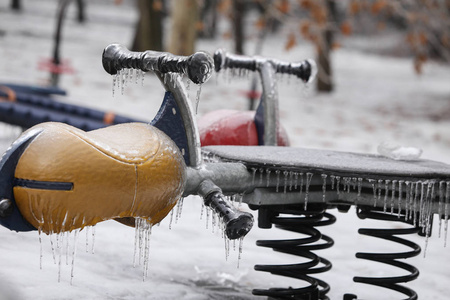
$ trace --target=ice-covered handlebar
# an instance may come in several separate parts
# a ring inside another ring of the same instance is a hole
[[[214,62],[210,55],[204,52],[197,52],[189,56],[178,56],[165,52],[150,51],[140,52],[133,52],[128,50],[125,46],[118,44],[112,44],[105,47],[102,57],[102,61],[105,71],[112,75],[116,74],[121,70],[127,68],[138,69],[145,72],[150,71],[156,71],[162,73],[177,73],[186,74],[190,80],[197,84],[201,84],[207,81],[210,77],[214,68]]]
[[[254,222],[253,216],[249,213],[240,211],[233,206],[230,201],[227,200],[219,187],[214,184],[211,180],[208,179],[203,181],[195,187],[197,193],[203,197],[205,205],[209,207],[218,214],[224,225],[224,230],[227,237],[231,240],[242,238],[251,230]]]
[[[225,232],[227,237],[232,240],[244,237],[251,229],[253,225],[253,217],[250,213],[242,212],[233,207],[225,198],[223,194],[219,192],[213,192],[205,198],[205,204],[215,211],[223,221],[225,228]]]
[[[309,82],[316,77],[317,70],[316,63],[312,60],[308,59],[301,62],[290,63],[274,59],[270,59],[256,56],[252,57],[248,56],[231,54],[219,48],[214,54],[214,61],[216,73],[223,69],[246,69],[252,71],[258,71],[262,63],[268,62],[272,64],[276,73],[278,73],[294,75],[301,79],[305,82]]]

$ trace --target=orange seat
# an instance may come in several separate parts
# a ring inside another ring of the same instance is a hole
[[[87,132],[62,123],[43,123],[29,130],[41,130],[40,134],[31,142],[18,161],[15,173],[16,181],[23,182],[14,187],[14,196],[20,212],[29,223],[46,233],[57,233],[93,225],[101,221],[118,218],[137,217],[146,219],[153,224],[160,222],[168,213],[181,197],[185,181],[185,165],[184,160],[178,148],[166,134],[151,125],[140,123],[122,124]],[[53,184],[64,183],[66,188],[49,189],[39,183]]]

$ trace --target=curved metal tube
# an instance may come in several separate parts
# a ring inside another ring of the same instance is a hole
[[[206,52],[197,52],[190,56],[177,56],[169,53],[152,51],[138,52],[129,51],[125,46],[118,44],[111,44],[104,49],[102,60],[104,69],[111,75],[117,74],[122,69],[129,68],[142,70],[143,72],[152,71],[159,72],[163,74],[168,73],[175,73],[186,74],[190,80],[197,84],[201,84],[205,82],[211,77],[214,66],[212,58]]]

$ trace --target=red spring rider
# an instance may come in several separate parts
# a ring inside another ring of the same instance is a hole
[[[208,113],[198,120],[201,142],[202,146],[215,145],[268,145],[289,146],[290,143],[285,130],[279,123],[278,102],[278,95],[275,77],[275,73],[289,74],[297,76],[305,82],[309,82],[315,77],[316,67],[314,60],[307,60],[297,63],[288,63],[277,60],[258,57],[250,57],[246,56],[229,54],[222,50],[218,50],[214,55],[215,69],[218,72],[223,69],[245,69],[251,71],[257,71],[260,77],[262,84],[263,95],[256,111],[219,110]]]

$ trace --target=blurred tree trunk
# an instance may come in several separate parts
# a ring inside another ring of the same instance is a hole
[[[199,19],[199,7],[198,0],[178,0],[176,1],[172,1],[171,14],[171,19],[172,25],[168,51],[177,55],[191,55],[195,50],[195,44],[197,33],[197,26]]]
[[[331,53],[333,41],[333,33],[331,23],[336,21],[337,13],[336,4],[334,0],[325,0],[325,4],[327,13],[327,24],[321,33],[320,40],[318,47],[317,60],[318,65],[317,84],[317,90],[320,92],[331,92],[333,89],[332,71],[331,60]]]
[[[80,23],[82,23],[86,20],[85,15],[85,4],[83,0],[79,0],[75,1],[77,2],[78,11],[77,18]]]
[[[235,50],[234,50],[236,54],[244,54],[244,29],[243,22],[245,11],[245,0],[233,0],[233,26],[235,45]]]
[[[201,10],[201,21],[202,23],[201,30],[199,33],[199,37],[210,39],[216,38],[217,26],[217,8],[218,0],[208,0],[204,2],[203,7]]]
[[[148,50],[161,51],[163,50],[163,28],[162,24],[163,18],[162,0],[138,0],[138,8],[140,12],[139,20],[137,25],[133,42],[131,49],[134,51],[144,51]]]
[[[11,9],[16,10],[21,10],[21,4],[20,0],[12,0],[11,3]]]

